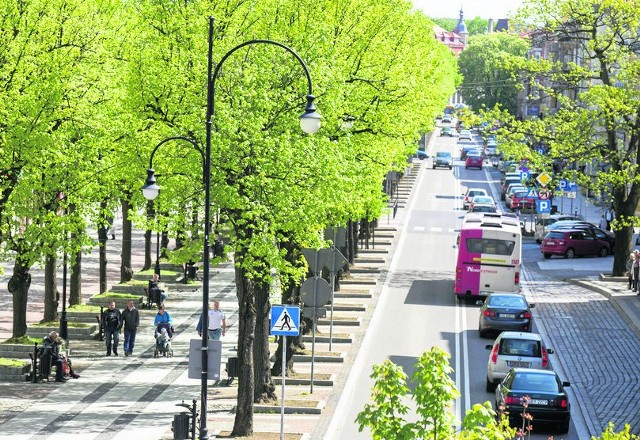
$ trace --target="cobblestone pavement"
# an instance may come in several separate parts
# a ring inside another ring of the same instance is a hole
[[[611,421],[620,429],[627,423],[632,424],[632,432],[640,434],[640,365],[640,339],[626,320],[621,315],[613,300],[600,293],[585,287],[552,278],[536,271],[527,271],[525,289],[530,301],[536,304],[536,325],[544,330],[566,375],[564,379],[571,382],[571,390],[582,411],[591,435],[599,435]]]

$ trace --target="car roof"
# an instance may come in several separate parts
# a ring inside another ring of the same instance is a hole
[[[499,297],[497,296],[504,297],[517,297],[522,298],[526,300],[526,299],[522,294],[516,293],[495,292],[494,292],[489,294],[489,297]]]
[[[486,194],[488,194],[487,190],[480,188],[469,188],[467,189],[467,193],[468,193],[472,191],[481,191],[485,193]]]
[[[541,341],[542,339],[540,335],[536,333],[522,332],[506,331],[502,331],[496,340],[501,339],[508,338],[515,339],[532,340]]]
[[[529,368],[513,368],[512,371],[516,374],[520,373],[533,374],[538,374],[552,376],[557,376],[556,372],[552,370],[548,370]]]

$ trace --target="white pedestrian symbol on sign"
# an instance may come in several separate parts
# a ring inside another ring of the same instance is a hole
[[[285,326],[287,329],[287,331],[292,331],[296,332],[298,330],[295,324],[291,318],[286,308],[285,308],[280,315],[272,327],[274,329],[285,330]]]

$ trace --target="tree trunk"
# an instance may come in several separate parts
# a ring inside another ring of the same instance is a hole
[[[122,208],[122,229],[121,233],[122,237],[120,278],[120,282],[123,283],[129,281],[133,278],[133,270],[131,261],[132,257],[132,223],[129,217],[129,213],[130,207],[128,199],[123,199],[121,204]]]
[[[614,222],[616,229],[614,230],[615,236],[614,261],[612,271],[612,276],[624,276],[626,273],[626,264],[628,260],[631,249],[636,243],[631,243],[633,235],[633,226],[618,227],[618,223]],[[637,183],[632,185],[631,190],[628,195],[626,187],[614,190],[613,194],[614,198],[614,210],[616,214],[616,220],[633,219],[635,215],[635,210],[640,199],[640,187]],[[624,223],[632,223],[628,220]]]
[[[166,259],[167,257],[167,251],[169,244],[169,237],[167,232],[163,231],[161,234],[161,250],[160,248],[161,257]]]
[[[73,259],[70,260],[71,265],[69,291],[70,294],[69,299],[69,305],[77,305],[82,304],[82,291],[81,287],[82,283],[82,276],[81,272],[82,268],[82,251],[78,251]]]
[[[256,307],[256,324],[254,349],[254,403],[264,403],[277,401],[277,397],[275,393],[275,386],[272,379],[269,345],[270,324],[270,312],[271,306],[269,300],[270,285],[266,283],[258,280],[254,280],[253,285]]]
[[[43,318],[44,322],[51,322],[57,320],[57,311],[59,303],[59,293],[57,289],[57,273],[56,269],[57,259],[52,256],[46,256],[45,260],[44,275],[44,314]]]
[[[29,271],[29,267],[21,264],[19,257],[15,262],[12,276],[9,281],[8,286],[9,293],[12,293],[13,317],[13,333],[12,337],[16,338],[26,335],[27,330],[26,315],[29,287],[31,283],[31,275]]]
[[[238,339],[238,365],[239,369],[237,403],[234,425],[231,436],[252,436],[253,430],[254,371],[253,350],[256,322],[256,314],[255,299],[250,285],[252,280],[245,278],[243,269],[236,266],[235,273],[237,293],[239,308],[238,328],[239,332]],[[237,251],[238,255],[241,260],[241,252]]]

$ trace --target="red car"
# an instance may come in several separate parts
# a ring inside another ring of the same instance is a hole
[[[483,159],[480,153],[474,152],[469,152],[466,157],[465,161],[465,169],[472,168],[470,167],[475,167],[481,169],[482,169],[483,163]]]
[[[604,258],[610,254],[610,246],[608,242],[596,237],[591,230],[571,229],[557,229],[549,232],[543,239],[540,249],[545,259],[549,259],[553,255],[561,255],[567,258],[572,258],[583,255],[597,255]]]
[[[509,208],[513,211],[517,209],[524,210],[528,210],[535,209],[536,205],[535,199],[527,197],[528,192],[524,191],[525,192],[516,192],[511,196]]]

